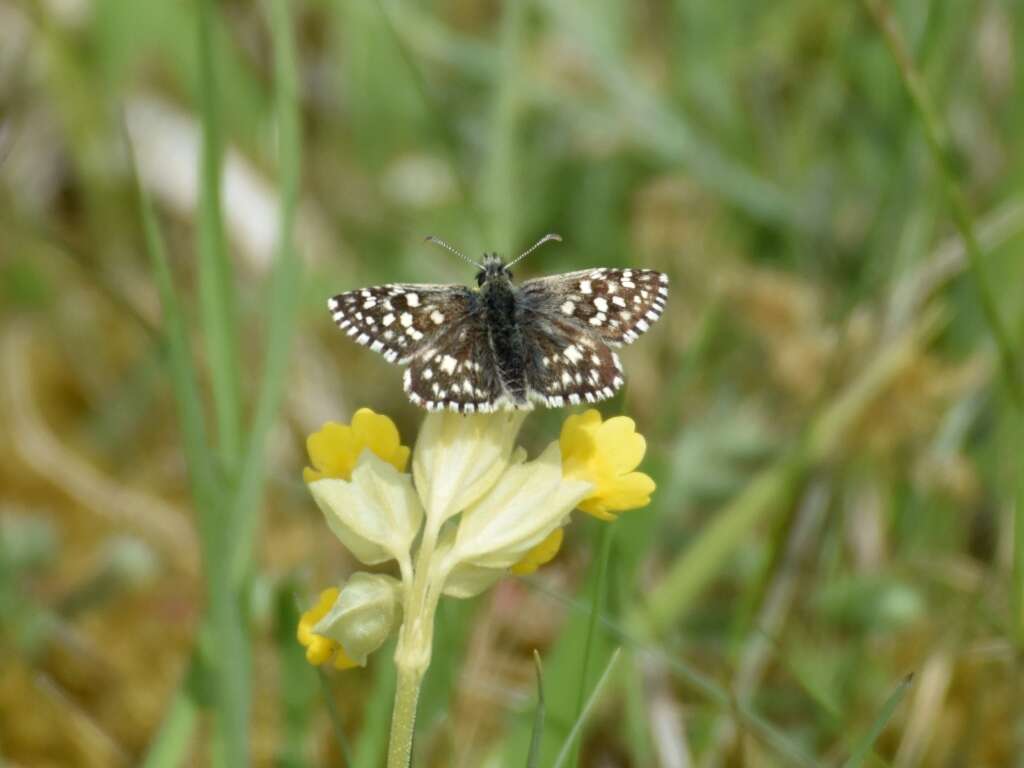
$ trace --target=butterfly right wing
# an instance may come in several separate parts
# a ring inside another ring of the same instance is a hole
[[[339,294],[328,299],[327,305],[336,324],[358,343],[382,354],[387,361],[404,365],[409,363],[416,355],[432,346],[438,337],[473,314],[477,304],[476,294],[463,285],[406,284],[385,284]]]

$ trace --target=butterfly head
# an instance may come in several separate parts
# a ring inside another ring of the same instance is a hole
[[[495,253],[486,254],[485,252],[481,268],[476,275],[476,283],[481,287],[488,283],[496,281],[511,281],[512,277],[512,273],[499,256]]]

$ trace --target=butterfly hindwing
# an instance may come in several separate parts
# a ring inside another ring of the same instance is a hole
[[[532,354],[527,358],[526,375],[529,397],[551,408],[578,404],[582,402],[593,403],[610,398],[624,384],[620,360],[595,331],[582,328],[568,318],[541,314],[526,315],[522,330],[525,342]]]
[[[462,323],[456,324],[413,357],[403,377],[404,389],[412,402],[429,410],[450,410],[463,413],[490,412],[503,407],[507,399],[487,334],[486,326],[475,315],[469,314]]]
[[[644,269],[595,268],[530,280],[523,283],[519,290],[522,302],[538,311],[561,316],[596,333],[607,343],[614,346],[632,343],[659,318],[664,309],[668,294],[668,277],[664,273]]]

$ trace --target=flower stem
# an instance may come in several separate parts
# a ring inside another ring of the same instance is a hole
[[[392,717],[388,751],[387,768],[406,768],[410,765],[418,698],[424,672],[415,665],[404,666],[396,657],[397,673],[397,683]]]
[[[409,575],[403,567],[403,580],[406,586],[406,596],[403,606],[403,621],[394,657],[397,673],[397,679],[389,742],[387,768],[408,768],[411,762],[416,713],[420,686],[431,659],[434,616],[441,592],[433,586],[434,563],[439,527],[428,521],[416,558],[415,566]]]

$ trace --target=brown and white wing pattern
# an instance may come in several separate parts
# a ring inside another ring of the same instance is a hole
[[[615,346],[632,343],[660,318],[668,299],[668,276],[661,272],[643,269],[595,268],[530,280],[523,283],[519,291],[523,305],[539,311],[577,321],[581,326],[595,333],[608,344]]]
[[[613,396],[624,383],[621,364],[617,355],[596,332],[566,318],[545,313],[524,317],[522,328],[525,342],[530,353],[526,361],[527,398],[550,407],[557,407],[598,402]]]
[[[382,354],[386,361],[406,365],[418,354],[428,349],[454,326],[471,318],[476,310],[477,298],[475,293],[461,285],[406,284],[385,284],[339,294],[329,298],[327,304],[335,323],[358,343]]]

